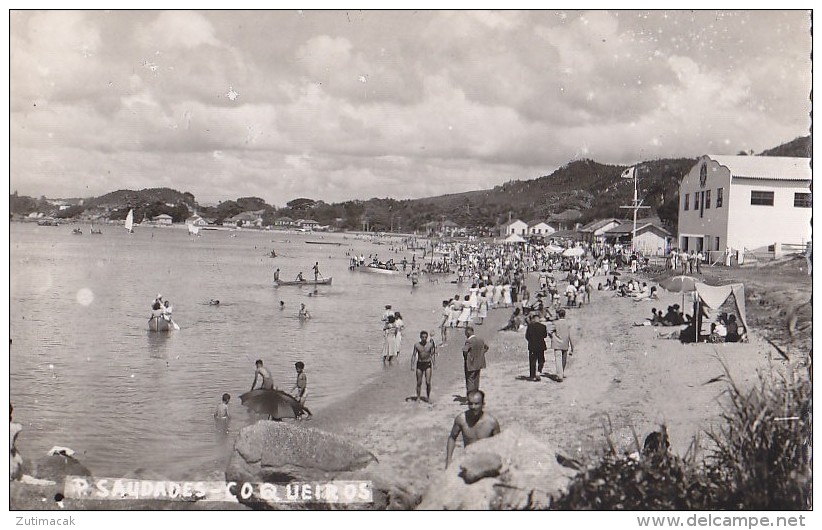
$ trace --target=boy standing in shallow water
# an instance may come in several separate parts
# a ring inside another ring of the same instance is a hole
[[[217,407],[214,413],[214,417],[220,419],[228,419],[229,415],[228,405],[230,400],[230,394],[224,393],[222,396],[222,401]]]
[[[304,372],[305,364],[301,361],[295,362],[295,369],[297,373],[297,377],[295,385],[292,389],[291,394],[298,400],[300,404],[304,406],[307,395],[307,377]],[[306,419],[311,419],[311,414],[309,411]],[[300,417],[302,417],[301,413]]]

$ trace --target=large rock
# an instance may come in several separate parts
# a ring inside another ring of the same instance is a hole
[[[299,424],[269,421],[261,421],[242,429],[238,435],[225,474],[225,480],[240,485],[244,483],[259,484],[284,484],[292,482],[324,482],[334,480],[367,480],[368,473],[358,471],[377,461],[376,457],[364,447],[343,437]],[[280,503],[260,498],[255,494],[245,500],[238,495],[238,499],[245,504],[254,508],[316,509],[329,508],[374,508],[386,504],[385,487],[374,491],[375,503],[366,505],[333,506],[326,503],[302,503],[296,504]]]
[[[550,498],[565,489],[576,472],[558,464],[554,447],[546,440],[540,439],[518,426],[512,426],[505,429],[497,436],[475,442],[455,457],[450,466],[433,479],[418,508],[430,510],[542,509],[549,508]],[[469,476],[476,482],[468,484],[464,477]],[[502,465],[497,469],[497,457]],[[486,478],[476,478],[484,474]]]
[[[285,482],[299,480],[321,480],[330,478],[336,473],[361,469],[377,459],[370,451],[356,443],[337,435],[300,425],[271,421],[261,421],[242,429],[237,438],[226,472],[226,480],[233,481]]]
[[[53,454],[44,456],[36,462],[35,475],[37,478],[50,480],[62,485],[66,476],[70,475],[81,476],[92,476],[91,471],[74,457],[60,454]]]

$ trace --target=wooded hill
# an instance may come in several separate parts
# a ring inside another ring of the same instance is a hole
[[[526,221],[545,220],[567,209],[577,209],[582,213],[581,223],[607,217],[628,218],[629,211],[619,207],[631,204],[633,197],[633,180],[619,178],[626,166],[602,164],[592,160],[584,159],[570,162],[552,173],[532,180],[514,180],[490,189],[416,199],[401,200],[378,198],[330,204],[305,198],[291,200],[286,207],[277,209],[256,196],[225,201],[214,207],[199,207],[193,194],[165,188],[154,188],[137,191],[120,190],[95,198],[85,199],[82,206],[74,206],[59,213],[59,217],[75,217],[90,209],[105,211],[110,219],[124,218],[128,210],[134,208],[137,219],[167,213],[177,222],[181,222],[193,212],[220,222],[244,211],[263,211],[263,224],[273,224],[277,217],[312,219],[322,224],[344,229],[361,229],[366,226],[372,231],[423,231],[426,223],[450,221],[460,226],[487,231],[512,217]],[[636,165],[639,196],[650,209],[641,211],[640,217],[658,216],[672,231],[676,231],[680,181],[696,162],[696,158],[647,160]],[[811,136],[799,138],[763,152],[758,156],[787,156],[810,157],[812,151]],[[38,200],[14,194],[10,201],[11,213],[24,214],[44,209],[44,198]]]

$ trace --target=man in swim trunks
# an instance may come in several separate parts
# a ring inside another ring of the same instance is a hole
[[[426,384],[426,402],[430,401],[431,382],[433,367],[435,363],[436,353],[436,348],[433,339],[429,339],[429,335],[427,331],[420,331],[420,341],[414,344],[411,362],[412,370],[415,366],[416,376],[416,395],[417,401],[420,401],[421,390],[423,375],[425,376]]]
[[[500,433],[500,426],[496,418],[483,411],[485,394],[479,389],[468,394],[468,404],[469,410],[458,415],[455,419],[447,444],[446,468],[450,465],[457,438],[462,433],[464,445],[467,446],[481,439],[492,437]]]
[[[263,360],[256,360],[255,364],[256,368],[255,373],[254,380],[252,384],[251,390],[253,390],[257,382],[258,376],[261,378],[261,384],[260,389],[272,390],[276,388],[273,383],[272,377],[269,371],[263,365]]]

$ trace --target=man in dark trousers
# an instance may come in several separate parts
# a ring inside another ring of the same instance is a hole
[[[465,328],[466,341],[463,350],[466,387],[466,398],[470,396],[471,392],[479,390],[480,378],[480,370],[486,367],[485,354],[489,349],[486,343],[474,334],[474,328],[470,325]]]
[[[545,363],[546,339],[548,335],[546,326],[540,320],[538,312],[532,312],[529,316],[529,321],[526,330],[525,337],[528,343],[529,363],[529,381],[541,381],[538,373],[542,372]]]

